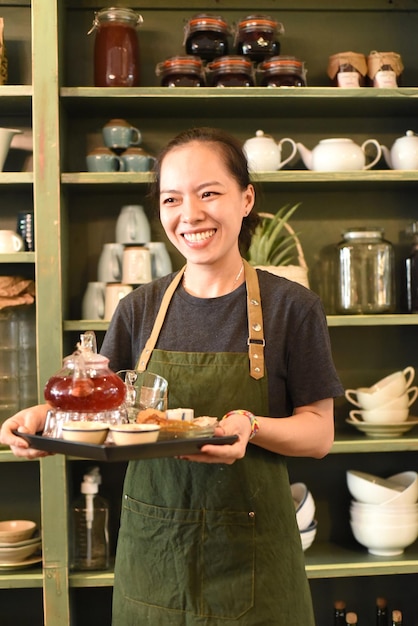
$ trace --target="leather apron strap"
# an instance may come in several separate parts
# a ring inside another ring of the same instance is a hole
[[[248,262],[243,260],[247,291],[247,306],[248,328],[249,335],[247,341],[249,349],[250,375],[255,379],[259,379],[263,377],[265,368],[264,359],[264,348],[265,344],[263,326],[263,322],[261,302],[258,279],[256,271]],[[174,293],[181,281],[187,266],[184,266],[176,275],[168,287],[164,295],[150,336],[140,356],[136,369],[140,372],[144,372],[157,342],[170,302]]]

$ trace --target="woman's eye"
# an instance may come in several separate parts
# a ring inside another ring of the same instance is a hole
[[[202,198],[210,197],[212,196],[219,195],[216,192],[212,191],[206,191],[202,193]]]

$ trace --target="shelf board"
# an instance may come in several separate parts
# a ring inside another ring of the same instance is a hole
[[[8,570],[0,571],[0,589],[25,588],[43,588],[43,572],[39,564],[38,566],[28,568],[25,570]]]
[[[418,88],[413,87],[390,89],[375,89],[371,88],[343,89],[332,87],[300,87],[293,89],[273,89],[265,87],[232,87],[220,89],[212,87],[185,88],[147,87],[119,88],[75,87],[64,87],[60,89],[61,101],[68,112],[95,115],[100,108],[101,114],[111,114],[115,109],[115,104],[127,111],[142,117],[150,117],[205,118],[209,116],[236,117],[238,109],[247,118],[261,119],[274,113],[275,116],[285,114],[292,117],[306,117],[308,110],[310,118],[325,117],[382,117],[397,115],[416,115],[418,104]]]
[[[0,85],[0,115],[31,115],[32,105],[32,99],[33,89],[31,85]]]
[[[0,172],[0,185],[6,185],[19,187],[20,186],[33,185],[34,179],[33,172]],[[1,103],[1,96],[0,101]]]
[[[20,457],[16,457],[9,448],[3,448],[3,450],[0,446],[0,462],[28,462],[37,461],[37,459],[27,459]]]
[[[15,253],[0,253],[0,263],[2,264],[9,263],[16,264],[20,264],[35,263],[35,252],[17,252]]]
[[[343,432],[336,432],[335,439],[329,454],[358,453],[370,453],[404,451],[418,451],[418,430],[416,427],[404,435],[399,437],[373,438],[359,432],[352,426],[352,433]]]

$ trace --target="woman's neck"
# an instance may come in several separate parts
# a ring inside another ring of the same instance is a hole
[[[199,269],[199,266],[187,266],[183,276],[183,288],[192,295],[203,298],[218,297],[232,292],[245,281],[244,265],[241,258],[237,263],[232,264],[228,267],[224,267],[220,272],[216,272],[209,270],[205,272]]]

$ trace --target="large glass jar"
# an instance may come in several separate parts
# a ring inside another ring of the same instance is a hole
[[[94,83],[96,87],[128,87],[139,86],[140,82],[139,69],[139,46],[137,34],[137,28],[143,21],[142,16],[129,8],[112,8],[103,8],[95,14],[93,25],[88,34],[96,32],[94,51]]]
[[[373,314],[390,312],[394,310],[394,254],[392,244],[383,238],[384,232],[382,228],[352,228],[343,232],[343,241],[337,245],[338,267],[338,285],[336,303],[337,312],[353,314]]]
[[[197,87],[204,86],[205,82],[202,60],[198,57],[190,55],[180,56],[171,57],[162,62],[158,63],[156,67],[156,75],[161,77],[161,86],[170,87]]]
[[[255,85],[253,66],[252,61],[242,56],[228,55],[216,59],[207,65],[207,71],[211,85],[217,87],[250,87]]]
[[[202,13],[195,16],[188,21],[185,27],[185,38],[184,40],[185,50],[188,55],[195,55],[206,61],[210,61],[217,57],[227,55],[228,53],[228,38],[229,28],[227,22],[221,17]]]
[[[280,53],[280,43],[277,36],[284,33],[284,28],[282,24],[268,16],[260,15],[249,15],[238,23],[235,38],[236,52],[240,55],[244,55],[254,61],[261,61],[269,57],[279,55]]]
[[[276,56],[268,59],[259,64],[257,70],[260,75],[260,85],[270,87],[299,87],[306,86],[306,73],[303,62],[291,56]]]

